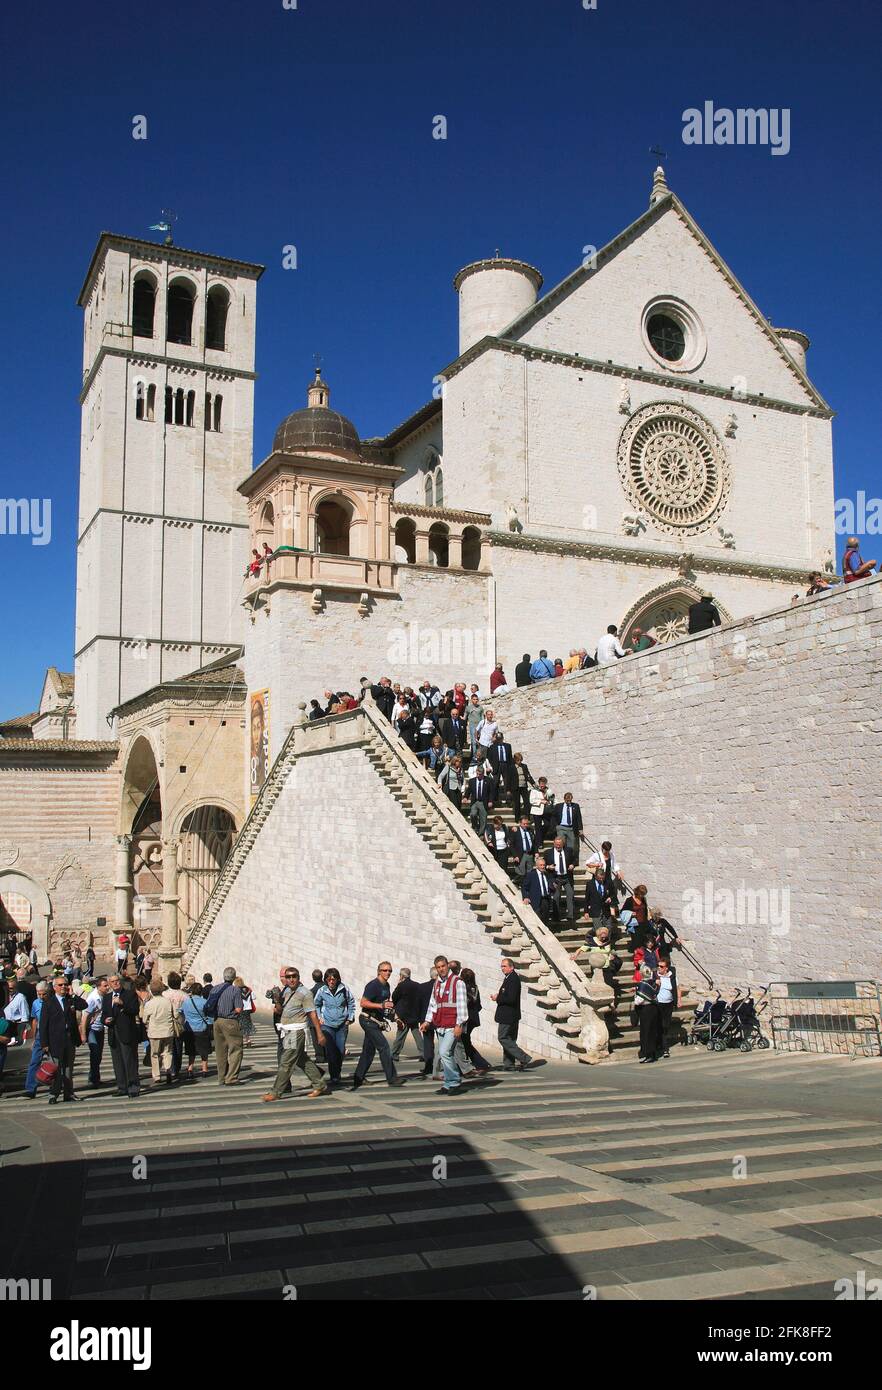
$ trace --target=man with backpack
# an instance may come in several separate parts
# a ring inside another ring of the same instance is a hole
[[[223,970],[223,983],[212,990],[205,1007],[205,1018],[213,1023],[219,1085],[239,1085],[239,1072],[243,1055],[243,1038],[239,1020],[243,1007],[243,998],[240,990],[234,983],[236,976],[236,968],[229,966]]]

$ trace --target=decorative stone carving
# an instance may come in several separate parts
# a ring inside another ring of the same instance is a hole
[[[645,519],[637,513],[624,512],[622,516],[622,526],[626,535],[631,536],[638,536],[641,532],[646,531],[647,527]]]
[[[735,549],[735,543],[734,534],[721,525],[717,526],[717,532],[725,549]]]
[[[324,605],[322,590],[319,586],[312,590],[311,607],[312,611],[317,614],[322,612]]]
[[[20,848],[11,841],[0,842],[0,869],[4,869],[11,868],[18,860],[20,856]]]
[[[506,510],[507,522],[509,531],[516,532],[523,532],[523,527],[519,518],[517,508],[511,503],[506,503]]]
[[[685,552],[678,556],[677,560],[678,566],[678,574],[683,578],[693,578],[692,566],[694,557],[691,553]]]
[[[828,548],[825,552],[824,557],[823,568],[825,574],[834,574],[834,562],[832,550]]]
[[[724,433],[727,438],[735,438],[738,427],[738,420],[737,416],[734,412],[730,412],[726,417],[724,424]]]
[[[658,529],[671,535],[696,534],[706,531],[722,511],[728,498],[730,483],[728,463],[723,445],[710,423],[689,407],[673,402],[656,402],[637,410],[623,430],[618,449],[619,474],[626,494],[636,510],[650,517]]]
[[[630,391],[627,383],[623,383],[619,394],[618,405],[618,412],[625,415],[631,415],[631,402]]]
[[[72,852],[68,851],[64,855],[46,880],[50,889],[56,889],[61,878],[68,869],[74,868],[82,871],[82,866],[80,861]]]
[[[369,616],[370,612],[370,598],[368,592],[366,591],[361,593],[357,611],[359,616],[363,618]]]

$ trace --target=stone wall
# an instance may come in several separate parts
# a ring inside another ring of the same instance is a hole
[[[435,955],[443,951],[475,969],[484,1002],[482,1038],[495,1037],[494,1008],[489,996],[501,979],[499,951],[398,802],[392,797],[358,744],[298,757],[190,968],[198,976],[209,970],[217,980],[225,965],[234,965],[261,997],[277,981],[280,965],[294,963],[308,981],[312,968],[338,967],[347,986],[358,995],[381,959],[389,958],[395,970],[409,965],[415,979],[426,980]],[[520,1041],[527,1051],[563,1059],[568,1053],[525,987],[522,994],[523,1018]]]
[[[20,892],[31,901],[34,938],[42,959],[59,948],[64,939],[87,941],[89,932],[104,946],[107,932],[96,925],[100,915],[113,922],[113,880],[119,774],[116,768],[116,750],[74,757],[71,745],[61,754],[39,748],[17,752],[0,745],[0,899],[10,892]]]
[[[516,750],[522,749],[534,775],[547,774],[557,796],[570,789],[582,806],[589,839],[611,838],[626,878],[647,883],[650,898],[679,927],[718,982],[764,984],[773,979],[880,978],[878,917],[882,883],[882,737],[882,577],[625,659],[616,664],[497,699],[498,719]]]

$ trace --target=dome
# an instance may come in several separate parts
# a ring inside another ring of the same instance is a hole
[[[314,451],[361,455],[361,446],[358,433],[351,421],[328,406],[329,390],[318,369],[308,391],[308,406],[288,415],[277,428],[273,443],[273,452]]]

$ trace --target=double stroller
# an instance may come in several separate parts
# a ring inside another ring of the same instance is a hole
[[[689,1035],[689,1042],[694,1045],[704,1044],[708,1051],[724,1051],[732,1047],[747,1053],[755,1047],[766,1050],[771,1044],[761,1031],[760,1015],[766,1007],[767,987],[755,999],[749,986],[745,995],[738,989],[730,1001],[725,1001],[718,990],[714,1000],[707,999],[696,1009]]]

